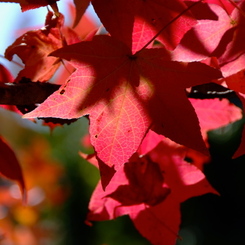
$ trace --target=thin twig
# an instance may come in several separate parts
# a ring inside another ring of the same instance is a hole
[[[191,9],[193,7],[203,1],[201,0],[197,2],[195,2],[187,8],[180,13],[169,22],[165,26],[160,29],[160,31],[149,40],[137,53],[141,52],[144,49],[154,41],[161,33],[163,31],[175,21],[179,18],[185,13]]]

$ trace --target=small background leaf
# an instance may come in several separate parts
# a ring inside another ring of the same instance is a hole
[[[6,177],[12,180],[18,181],[18,182],[23,194],[23,198],[25,198],[25,186],[24,179],[23,177],[21,168],[17,158],[15,154],[8,144],[0,137],[0,172]]]

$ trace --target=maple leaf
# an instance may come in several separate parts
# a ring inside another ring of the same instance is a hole
[[[221,99],[215,98],[217,99],[205,99],[207,100],[199,99],[189,99],[193,106],[197,114],[199,121],[203,137],[206,141],[207,137],[207,131],[219,128],[225,126],[230,123],[232,123],[242,118],[242,110],[233,104],[232,104],[226,99],[219,100]],[[155,148],[163,139],[164,141],[164,136],[158,134],[151,130],[149,130],[146,137],[144,138],[137,151],[141,155],[145,155]],[[201,153],[188,148],[187,152],[187,158],[191,160],[191,163],[198,167],[200,169],[202,169],[202,165],[210,161],[209,157]],[[102,184],[105,188],[107,182],[108,184],[112,176],[115,173],[109,174],[107,169],[105,169],[101,177]],[[92,160],[90,159],[95,155],[87,156],[81,153],[81,156],[88,161],[98,167],[98,162],[96,159]]]
[[[194,166],[184,161],[185,153],[185,149],[172,142],[165,138],[150,152],[146,156],[142,165],[130,166],[130,162],[124,165],[114,176],[104,192],[100,183],[100,181],[93,193],[89,205],[89,212],[87,217],[88,221],[99,221],[113,219],[122,215],[129,215],[134,224],[141,234],[149,240],[152,244],[165,245],[174,245],[177,238],[180,222],[180,203],[191,197],[201,195],[209,192],[218,194],[209,184],[202,172]],[[149,166],[153,175],[150,177],[150,181],[145,181],[146,175],[141,173],[146,173]],[[129,184],[128,192],[124,191]],[[156,177],[160,175],[161,173],[162,177]],[[135,155],[131,160],[136,158]],[[138,177],[132,178],[133,175]],[[151,194],[149,193],[151,188]]]
[[[36,109],[23,117],[28,118],[39,117],[78,118],[89,114],[91,142],[95,149],[99,158],[107,165],[118,170],[122,164],[126,162],[138,148],[147,131],[151,127],[158,133],[166,136],[179,143],[201,151],[206,151],[200,132],[199,124],[194,110],[186,96],[185,88],[195,85],[210,82],[214,78],[220,77],[219,71],[200,63],[186,63],[172,62],[169,54],[163,49],[155,49],[143,50],[134,56],[130,55],[130,50],[121,43],[109,36],[97,36],[90,42],[83,42],[69,46],[53,53],[53,55],[68,59],[77,69],[63,86]]]
[[[26,190],[22,172],[21,167],[17,158],[15,154],[8,144],[4,141],[2,137],[0,137],[0,156],[1,154],[0,163],[0,173],[9,179],[17,181],[22,191],[23,197],[24,202],[26,198]]]
[[[20,71],[15,81],[17,82],[23,77],[29,78],[33,81],[45,81],[49,80],[60,65],[59,59],[52,57],[48,56],[51,52],[63,46],[63,39],[60,33],[60,29],[63,25],[64,19],[62,15],[59,17],[53,16],[53,13],[49,11],[46,18],[45,27],[37,30],[29,31],[24,34],[15,40],[15,42],[7,48],[5,52],[5,56],[8,60],[12,60],[14,54],[17,54],[21,59],[25,65],[24,69]]]
[[[107,30],[112,36],[125,43],[132,50],[132,54],[136,52],[146,45],[155,35],[161,32],[156,38],[165,45],[167,49],[174,49],[184,35],[192,26],[196,24],[196,19],[190,14],[192,13],[186,11],[187,6],[179,0],[166,1],[150,0],[146,1],[138,0],[109,0],[103,1],[97,0],[93,0],[92,4],[101,21]]]

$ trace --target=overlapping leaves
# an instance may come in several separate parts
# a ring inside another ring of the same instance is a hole
[[[35,81],[39,80],[46,81],[52,76],[59,61],[64,58],[76,69],[64,84],[34,110],[23,117],[28,118],[47,117],[71,119],[88,116],[90,123],[90,139],[95,151],[93,162],[99,166],[101,179],[91,199],[88,220],[102,220],[115,218],[128,213],[139,231],[154,244],[174,244],[177,236],[180,219],[179,205],[188,198],[209,192],[216,193],[208,183],[200,169],[206,158],[202,154],[207,154],[206,134],[208,130],[222,126],[241,118],[241,110],[225,100],[189,100],[187,96],[190,87],[214,81],[238,92],[244,106],[244,50],[243,46],[244,28],[244,0],[239,3],[212,0],[200,1],[124,0],[92,0],[93,6],[108,34],[92,37],[94,33],[85,41],[81,42],[70,31],[64,40],[62,16],[56,12],[56,16],[48,21],[46,27],[55,22],[45,33],[41,30],[26,34],[18,39],[6,52],[10,58],[16,52],[26,64],[16,81],[25,75]],[[23,10],[50,4],[54,7],[57,1],[36,1],[12,1],[20,3]],[[76,8],[76,16],[74,26],[78,23],[90,1],[74,1]],[[193,149],[199,152],[200,165],[196,167],[186,162],[185,158]],[[41,53],[41,58],[33,70],[31,54],[38,58]],[[244,154],[244,135],[237,155]],[[33,41],[36,49],[34,54],[27,49],[33,46]],[[27,42],[22,38],[27,36],[31,39]],[[171,142],[167,137],[176,142]]]
[[[87,217],[88,221],[98,221],[112,219],[122,215],[129,215],[134,224],[144,237],[148,238],[153,244],[174,244],[178,236],[178,229],[180,222],[180,203],[192,196],[201,195],[208,192],[216,193],[216,191],[209,185],[202,172],[194,166],[184,161],[186,149],[150,131],[145,139],[155,145],[153,149],[147,153],[143,147],[140,151],[146,154],[140,156],[136,154],[115,174],[104,192],[99,182],[91,198],[89,206],[90,211]]]
[[[200,63],[186,63],[172,62],[170,54],[163,48],[143,50],[133,55],[125,45],[111,37],[105,36],[97,36],[90,42],[83,42],[69,46],[52,54],[67,59],[78,69],[62,87],[35,110],[24,117],[45,117],[74,118],[89,115],[91,141],[99,157],[105,164],[118,170],[131,156],[138,148],[141,141],[149,128],[153,128],[156,132],[163,134],[181,144],[185,144],[192,148],[205,152],[205,146],[202,140],[197,118],[195,112],[186,96],[185,88],[199,84],[207,83],[216,78],[220,77],[219,71]],[[188,116],[188,121],[184,120]]]

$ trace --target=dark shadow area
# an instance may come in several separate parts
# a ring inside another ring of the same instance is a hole
[[[213,161],[205,166],[204,172],[211,185],[220,193],[220,197],[209,193],[203,196],[191,198],[181,205],[182,217],[182,221],[180,235],[183,236],[183,241],[178,241],[177,245],[215,245],[220,244],[225,245],[244,244],[245,218],[245,180],[244,176],[245,172],[245,156],[242,156],[236,159],[231,159],[234,152],[239,144],[243,122],[242,120],[235,123],[229,128],[224,128],[212,131],[209,134],[210,149]]]

